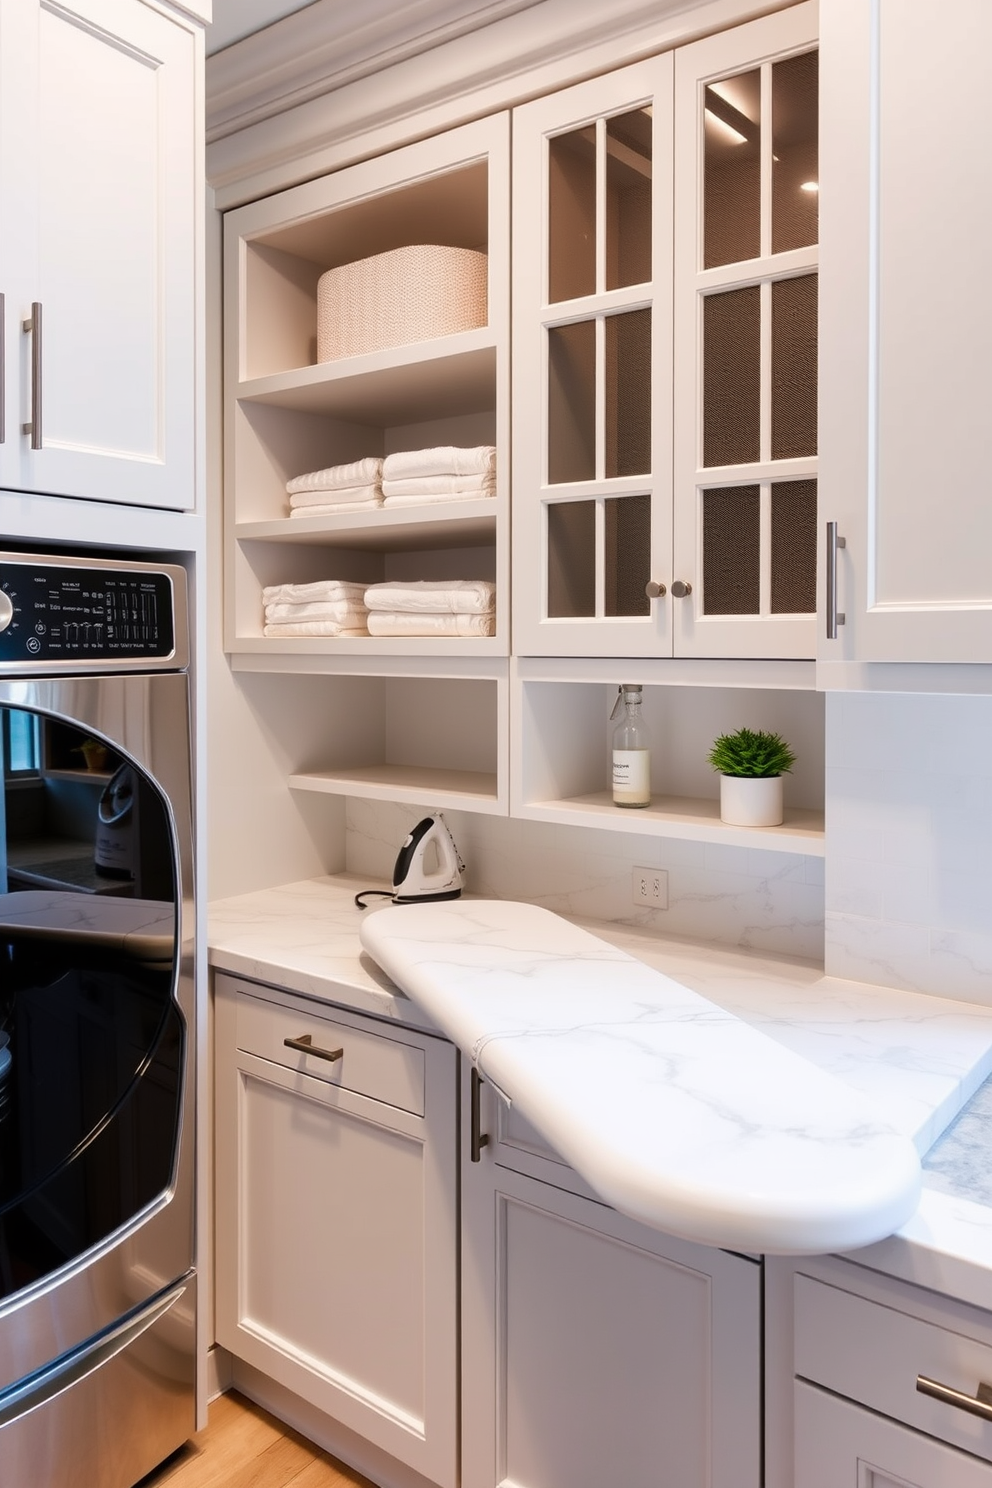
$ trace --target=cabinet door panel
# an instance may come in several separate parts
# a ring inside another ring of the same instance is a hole
[[[526,654],[651,656],[671,653],[668,599],[648,600],[644,585],[670,572],[671,516],[671,55],[664,55],[526,105],[514,112],[514,630],[516,651]]]
[[[795,1488],[991,1488],[992,1468],[952,1448],[799,1381],[795,1387],[796,1421]]]
[[[988,563],[988,411],[992,397],[992,284],[979,259],[992,227],[988,194],[975,186],[988,174],[984,132],[984,60],[992,47],[992,10],[981,0],[957,0],[939,7],[930,0],[842,0],[823,9],[824,96],[822,360],[822,519],[837,522],[847,545],[840,555],[838,604],[846,619],[835,640],[821,639],[820,654],[825,661],[989,661],[992,657],[992,571]]]
[[[6,484],[53,494],[181,508],[194,504],[195,292],[197,147],[194,35],[150,9],[117,0],[77,0],[71,10],[32,2],[28,78],[17,84],[22,101],[16,178],[3,191],[21,189],[16,266],[12,264],[6,311],[16,320],[17,357],[7,376],[19,384],[8,402]],[[34,449],[20,426],[36,419],[30,376],[37,338],[41,357],[41,449]],[[20,329],[34,302],[42,306],[42,334]],[[4,68],[23,64],[4,53]]]
[[[521,1488],[562,1488],[615,1482],[631,1488],[756,1488],[760,1480],[760,1267],[744,1258],[681,1243],[628,1220],[606,1206],[498,1166],[487,1147],[480,1162],[463,1168],[463,1488],[489,1488],[509,1482]]]

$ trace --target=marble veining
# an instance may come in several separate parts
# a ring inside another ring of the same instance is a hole
[[[361,925],[361,942],[387,971],[606,1201],[636,1219],[693,1241],[759,1252],[814,1253],[866,1244],[892,1232],[916,1210],[920,1186],[919,1160],[911,1142],[859,1093],[677,981],[541,908],[507,901],[471,901],[381,909]]]

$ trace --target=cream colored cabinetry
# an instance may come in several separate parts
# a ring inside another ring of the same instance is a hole
[[[462,1342],[463,1488],[490,1488],[509,1481],[523,1488],[569,1488],[578,1483],[623,1483],[626,1488],[654,1488],[661,1482],[692,1488],[758,1488],[760,1481],[760,1265],[742,1257],[683,1243],[630,1221],[588,1196],[585,1187],[526,1124],[482,1086],[480,1116],[487,1141],[476,1162],[463,1150]],[[473,1130],[468,1074],[463,1085],[463,1131]]]
[[[9,0],[0,14],[0,176],[4,205],[0,281],[3,309],[0,485],[12,490],[182,510],[195,504],[197,276],[202,170],[197,110],[202,41],[192,23],[132,0],[75,0],[69,8],[30,0]]]
[[[514,113],[514,649],[521,654],[586,656],[800,658],[814,655],[816,468],[817,75],[815,9],[801,5],[526,105]]]
[[[457,1483],[457,1291],[456,1052],[444,1041],[273,989],[219,976],[215,1002],[216,1158],[216,1332],[221,1345],[331,1418],[443,1488]]]
[[[236,671],[298,673],[301,709],[324,717],[311,736],[302,730],[288,766],[296,790],[374,797],[505,814],[507,809],[508,497],[508,117],[504,113],[240,208],[225,219],[226,644]],[[318,282],[323,272],[423,243],[487,252],[488,260],[487,324],[317,362]],[[332,579],[351,581],[485,579],[497,584],[496,634],[491,637],[272,636],[263,634],[263,586]],[[440,445],[496,447],[496,495],[292,518],[285,484],[296,476],[363,458]]]
[[[833,640],[821,635],[820,656],[826,662],[987,662],[992,658],[992,575],[988,564],[987,427],[992,388],[992,286],[980,260],[990,227],[984,134],[984,60],[992,43],[992,13],[982,0],[955,0],[939,8],[926,0],[841,0],[821,8],[823,47],[823,171],[822,522],[835,522],[845,545],[837,554],[836,604],[844,619]]]
[[[840,1262],[826,1262],[795,1278],[795,1488],[831,1488],[842,1483],[873,1488],[984,1488],[992,1482],[992,1410],[986,1402],[992,1383],[992,1317],[976,1309]]]

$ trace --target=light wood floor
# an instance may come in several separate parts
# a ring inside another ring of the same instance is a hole
[[[209,1408],[207,1427],[155,1472],[143,1479],[138,1488],[374,1488],[370,1481],[343,1465],[239,1394],[230,1392],[213,1401]]]

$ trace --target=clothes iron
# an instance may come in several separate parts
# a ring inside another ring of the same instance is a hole
[[[401,846],[393,872],[393,901],[398,904],[453,899],[460,896],[464,882],[464,866],[449,830],[438,813],[423,819],[413,828]]]

